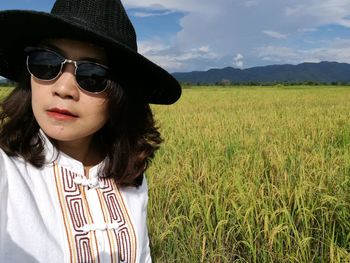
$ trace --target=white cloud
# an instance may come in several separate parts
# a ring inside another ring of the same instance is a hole
[[[211,1],[203,0],[200,2],[192,0],[187,1],[185,0],[169,0],[165,1],[159,0],[126,0],[122,2],[128,8],[143,8],[160,10],[162,9],[178,11],[187,12],[201,12],[199,13],[205,12],[211,9],[211,7],[215,6],[215,3],[211,3]],[[218,3],[221,1],[219,0]]]
[[[269,61],[272,63],[278,63],[282,61],[287,61],[287,63],[298,63],[302,61],[300,61],[301,55],[300,57],[300,52],[291,48],[286,47],[276,46],[269,45],[269,46],[260,47],[255,49],[256,55],[260,58],[265,61]]]
[[[209,53],[209,46],[207,45],[205,46],[199,47],[197,50],[200,52]]]
[[[279,33],[279,32],[268,30],[263,30],[262,32],[267,35],[273,38],[279,39],[283,39],[287,38],[287,35]]]
[[[342,26],[350,28],[350,20],[345,18],[341,19],[339,19],[338,24]]]
[[[174,12],[172,11],[167,11],[165,12],[133,12],[132,14],[133,16],[143,18],[148,17],[161,16],[165,16],[170,14]]]
[[[304,62],[336,61],[341,62],[350,63],[350,39],[339,39],[335,41],[331,41],[323,47],[319,48],[305,49],[295,49],[286,47],[278,46],[268,46],[257,48],[255,51],[257,56],[270,64],[273,63],[282,63],[298,64]]]
[[[238,53],[233,59],[233,65],[234,67],[243,68],[244,63],[243,60],[244,58],[242,54]]]
[[[323,24],[336,24],[340,25],[349,24],[345,18],[349,15],[350,5],[350,0],[311,0],[305,1],[297,0],[294,5],[288,5],[285,12],[287,19],[301,19],[301,22],[306,22],[310,25],[314,24],[317,26]]]
[[[130,8],[142,8],[146,10],[144,14],[140,13],[137,15],[152,15],[162,10],[166,12],[180,12],[184,14],[180,21],[181,30],[171,39],[150,39],[140,45],[145,47],[140,49],[147,57],[160,63],[170,71],[179,70],[185,71],[194,69],[203,70],[220,63],[222,67],[235,63],[243,67],[243,58],[236,63],[231,54],[244,54],[244,65],[249,67],[260,64],[277,63],[297,63],[305,61],[333,60],[346,61],[349,49],[338,41],[338,47],[330,44],[334,40],[328,36],[329,43],[324,42],[326,37],[322,37],[322,27],[329,25],[338,25],[350,28],[350,0],[287,0],[283,1],[267,0],[203,0],[199,1],[189,0],[124,0],[124,4]],[[319,39],[310,37],[311,33],[319,35]],[[310,38],[302,38],[309,33]],[[144,50],[146,45],[149,50]],[[308,43],[308,47],[302,45]],[[161,43],[162,48],[158,48]]]
[[[242,54],[238,53],[234,58],[235,61],[242,60],[244,58]]]
[[[300,32],[315,32],[319,30],[316,28],[298,28],[297,31]]]
[[[170,71],[180,71],[186,68],[189,70],[195,70],[197,65],[206,60],[206,63],[210,63],[210,61],[215,61],[221,59],[218,55],[211,51],[209,46],[202,46],[197,48],[193,48],[189,50],[181,50],[174,48],[174,46],[170,44],[164,44],[161,40],[157,40],[149,41],[143,41],[139,43],[139,52],[145,56],[149,59]],[[192,67],[188,66],[192,64]],[[209,65],[208,69],[211,67]]]
[[[243,61],[237,61],[234,65],[239,68],[242,69],[243,67]]]
[[[244,5],[247,7],[252,7],[258,5],[258,1],[252,0],[247,0],[249,1],[245,1]]]

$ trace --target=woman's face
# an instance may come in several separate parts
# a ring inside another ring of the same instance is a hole
[[[103,127],[108,120],[107,103],[106,95],[104,92],[96,95],[91,93],[86,92],[80,89],[76,81],[74,73],[75,68],[73,63],[65,63],[61,76],[51,81],[42,81],[32,76],[31,78],[32,96],[32,107],[34,115],[41,129],[50,137],[60,143],[78,142],[79,143],[89,143],[94,133]],[[92,45],[83,42],[66,39],[56,39],[45,42],[50,47],[68,59],[75,60],[89,60],[103,64],[106,62],[106,55],[104,51]]]

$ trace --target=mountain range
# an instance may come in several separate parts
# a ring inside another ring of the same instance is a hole
[[[313,63],[308,62],[295,65],[288,64],[280,65],[272,65],[240,69],[231,67],[227,67],[220,69],[210,69],[206,71],[180,72],[176,72],[172,74],[180,83],[197,84],[202,84],[235,83],[239,84],[248,83],[300,83],[304,82],[327,83],[350,83],[350,64],[345,63],[331,62],[323,61],[325,62]]]

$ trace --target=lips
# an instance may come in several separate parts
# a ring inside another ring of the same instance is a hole
[[[64,120],[71,119],[75,119],[79,116],[65,109],[56,108],[52,108],[48,110],[47,111],[48,115],[55,118],[55,119]]]

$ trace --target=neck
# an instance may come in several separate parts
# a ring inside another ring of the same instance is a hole
[[[58,149],[73,158],[79,161],[83,164],[85,168],[89,168],[101,162],[103,158],[101,153],[98,149],[98,148],[94,143],[92,139],[92,135],[91,137],[72,141],[57,141]]]

